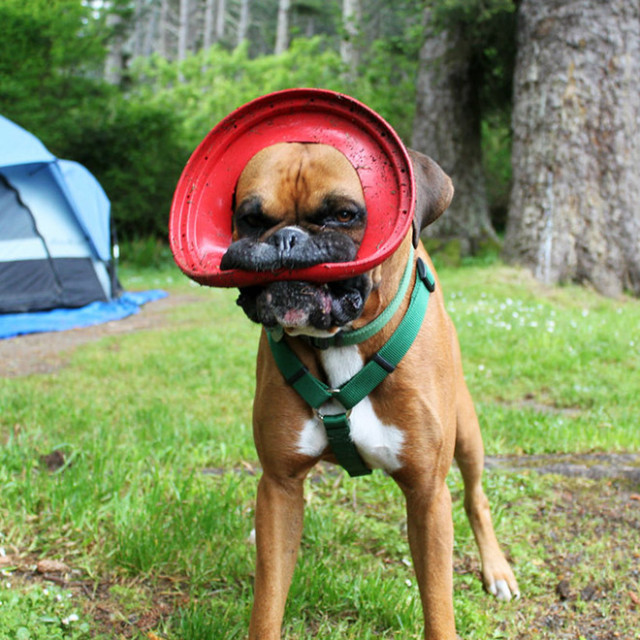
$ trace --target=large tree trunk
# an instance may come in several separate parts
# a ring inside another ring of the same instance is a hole
[[[505,246],[505,257],[530,267],[538,279],[550,284],[565,281],[589,282],[603,294],[616,296],[626,288],[640,296],[640,3],[636,0],[522,0],[519,11],[518,52],[515,75],[513,125],[513,185]]]
[[[279,0],[278,7],[277,29],[275,49],[274,51],[276,55],[280,54],[287,50],[289,43],[289,24],[290,0]]]
[[[417,100],[412,142],[413,147],[433,157],[453,179],[455,194],[449,210],[436,222],[425,230],[425,235],[446,239],[460,238],[462,253],[474,253],[485,241],[498,242],[490,220],[482,165],[481,134],[478,89],[471,76],[470,52],[461,27],[454,27],[444,30],[436,30],[432,23],[432,11],[428,8],[424,12],[425,40],[421,50],[417,82]]]

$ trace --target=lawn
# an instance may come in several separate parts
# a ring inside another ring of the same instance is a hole
[[[141,331],[110,336],[77,347],[65,357],[66,365],[52,373],[0,379],[0,636],[9,640],[124,638],[187,640],[244,638],[250,612],[254,548],[250,542],[258,467],[250,430],[254,362],[258,333],[235,305],[235,292],[195,287],[166,262],[153,269],[124,266],[120,276],[128,289],[163,288],[185,302],[167,308],[160,322]],[[638,385],[640,362],[640,301],[630,299],[610,300],[578,287],[544,288],[523,272],[495,262],[439,270],[449,310],[459,330],[468,383],[478,409],[489,456],[640,452]],[[640,621],[640,485],[616,476],[597,480],[540,474],[525,468],[492,468],[484,477],[499,537],[515,568],[524,598],[506,605],[494,602],[482,591],[473,539],[463,514],[460,474],[453,468],[449,480],[454,502],[456,619],[461,639],[514,638],[637,639]],[[421,639],[421,613],[405,535],[404,507],[394,483],[380,472],[354,480],[331,466],[320,466],[308,480],[304,539],[286,613],[285,638],[387,639]],[[43,560],[65,563],[54,571],[37,566]]]

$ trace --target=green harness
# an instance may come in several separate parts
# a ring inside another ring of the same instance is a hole
[[[349,416],[352,408],[372,392],[396,367],[413,343],[424,320],[430,292],[435,291],[435,279],[425,263],[419,258],[417,264],[417,275],[408,308],[402,320],[390,338],[356,375],[338,388],[333,389],[312,375],[284,340],[281,333],[267,332],[270,347],[277,365],[284,378],[313,409],[325,427],[330,447],[338,462],[352,476],[359,476],[371,473],[357,450],[351,437]],[[325,339],[310,339],[313,345],[319,348],[357,344],[376,334],[391,318],[400,304],[408,287],[413,265],[413,256],[412,252],[396,296],[388,307],[376,320],[362,328]],[[346,411],[335,415],[325,415],[319,410],[322,405],[332,399],[340,402]]]

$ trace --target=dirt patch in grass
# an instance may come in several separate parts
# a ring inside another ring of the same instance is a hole
[[[532,547],[543,550],[543,554],[537,554],[553,577],[549,584],[535,586],[541,591],[522,604],[531,608],[528,626],[520,631],[518,638],[535,638],[612,640],[616,639],[637,640],[640,626],[640,495],[632,491],[639,487],[624,480],[586,480],[572,478],[560,480],[554,501],[539,506],[535,519],[541,525],[530,541]]]
[[[499,468],[513,470],[532,469],[542,474],[556,474],[569,477],[580,477],[594,480],[603,479],[623,479],[638,484],[640,490],[640,453],[593,453],[591,454],[565,454],[506,456],[487,456],[485,462],[486,468]]]
[[[164,327],[169,323],[169,311],[176,307],[199,302],[201,298],[194,294],[172,294],[167,297],[144,305],[138,313],[121,320],[109,322],[98,325],[58,332],[31,334],[0,340],[0,377],[19,377],[34,374],[44,374],[53,372],[65,366],[74,350],[81,345],[99,340],[105,337]]]

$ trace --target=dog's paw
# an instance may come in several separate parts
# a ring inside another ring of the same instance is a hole
[[[499,600],[507,602],[511,600],[520,598],[520,591],[514,575],[505,559],[502,567],[486,568],[483,569],[483,580],[485,587],[488,592]]]
[[[499,600],[504,601],[509,601],[512,599],[520,599],[520,593],[516,584],[515,587],[511,585],[505,580],[497,580],[489,584],[487,588],[489,592]]]

